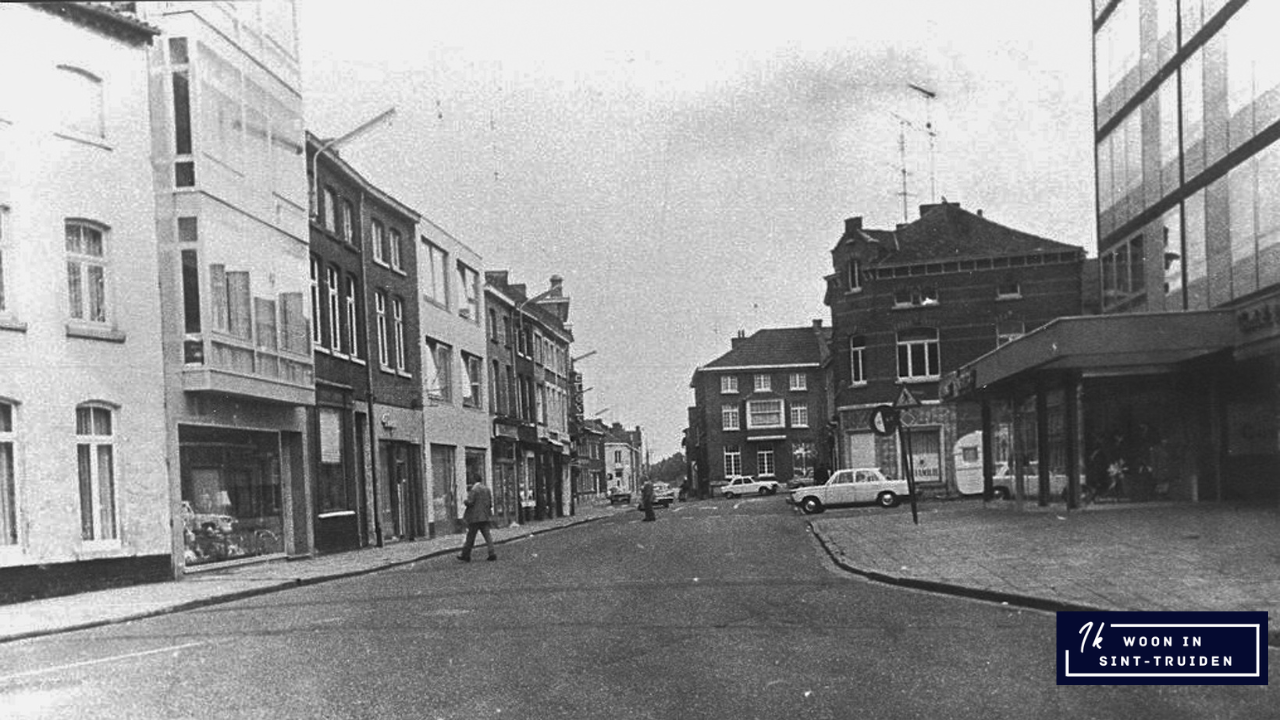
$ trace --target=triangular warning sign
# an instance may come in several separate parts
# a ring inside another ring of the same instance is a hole
[[[894,403],[894,407],[903,408],[919,407],[923,404],[910,392],[906,386],[902,387],[899,395]]]

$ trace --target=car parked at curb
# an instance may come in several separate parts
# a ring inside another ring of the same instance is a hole
[[[806,514],[820,513],[829,507],[847,506],[873,502],[887,508],[895,507],[905,497],[909,497],[909,486],[905,479],[889,479],[877,468],[857,468],[836,471],[823,485],[798,488],[791,491],[787,501],[797,506]]]
[[[654,505],[657,507],[669,508],[676,500],[676,492],[668,483],[662,482],[657,482],[653,484],[654,492]],[[637,503],[637,509],[643,510],[643,503]]]
[[[723,497],[728,498],[751,495],[772,495],[778,492],[779,484],[776,480],[768,479],[758,479],[748,476],[736,476],[729,478],[729,482],[720,488],[720,492]]]
[[[608,492],[608,498],[611,505],[618,504],[629,504],[631,497],[631,493],[628,491],[620,487],[613,487]]]

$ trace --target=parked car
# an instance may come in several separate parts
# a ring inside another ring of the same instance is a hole
[[[888,479],[877,468],[856,468],[836,471],[824,485],[798,488],[791,491],[788,501],[798,506],[807,514],[820,513],[828,507],[846,506],[874,502],[886,508],[897,506],[903,497],[909,497],[909,487],[905,479]]]
[[[656,482],[654,485],[654,505],[660,507],[667,508],[676,501],[676,492],[668,483],[662,482]],[[637,509],[643,509],[642,504],[638,503]]]
[[[787,489],[792,490],[801,487],[811,486],[815,484],[816,478],[811,475],[793,476],[786,484]]]
[[[628,491],[620,487],[613,487],[608,492],[608,498],[611,505],[616,504],[629,504],[631,497],[631,493]]]
[[[720,488],[721,495],[726,498],[749,495],[764,495],[777,494],[780,485],[776,480],[768,479],[758,479],[748,476],[735,476],[730,478],[728,483]]]

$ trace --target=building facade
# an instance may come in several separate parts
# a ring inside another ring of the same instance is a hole
[[[524,284],[511,284],[508,271],[485,272],[486,295],[494,304],[494,321],[503,324],[499,339],[490,338],[490,367],[496,366],[503,375],[501,396],[505,399],[491,423],[496,471],[500,473],[500,491],[510,515],[520,522],[564,516],[570,512],[573,497],[571,479],[573,443],[569,433],[569,411],[571,400],[571,345],[573,338],[568,318],[570,300],[563,292],[562,278],[553,275],[548,289],[530,297]]]
[[[643,435],[640,426],[628,430],[621,423],[615,422],[607,430],[602,442],[604,473],[604,480],[608,488],[618,488],[631,493],[635,497],[639,490],[643,481]]]
[[[425,494],[422,472],[421,362],[418,329],[416,226],[419,215],[367,181],[326,144],[308,133],[308,167],[315,205],[310,228],[310,309],[314,322],[311,336],[316,366],[316,408],[312,424],[314,438],[311,459],[315,481],[314,510],[317,551],[331,551],[426,535]]]
[[[1083,249],[1017,231],[946,201],[921,207],[919,219],[890,230],[863,229],[861,218],[850,218],[832,252],[833,273],[827,277],[826,303],[832,310],[833,387],[838,423],[837,461],[839,467],[878,467],[890,477],[904,477],[904,457],[896,436],[877,437],[867,420],[874,407],[894,404],[905,390],[921,404],[910,413],[909,455],[920,491],[935,494],[956,493],[954,449],[960,438],[981,428],[979,407],[972,403],[942,403],[939,384],[947,372],[1058,317],[1081,313]]]
[[[155,202],[152,190],[150,121],[148,111],[147,53],[158,30],[129,15],[89,4],[6,4],[0,7],[0,154],[0,336],[0,526],[0,601],[10,602],[101,587],[171,578],[170,491],[166,469],[159,296],[157,289]]]
[[[956,377],[959,389],[985,401],[993,430],[1009,429],[1033,481],[1045,486],[1061,473],[1068,488],[1062,497],[1072,506],[1091,501],[1148,499],[1277,501],[1280,497],[1280,212],[1280,74],[1267,32],[1280,18],[1280,6],[1264,0],[1100,0],[1094,3],[1095,130],[1102,316],[1067,319],[964,368]],[[1034,359],[1051,347],[1053,362]]]
[[[483,268],[479,254],[424,217],[418,228],[419,301],[422,329],[420,334],[424,367],[420,390],[424,405],[426,477],[429,481],[428,521],[432,535],[465,531],[461,518],[468,485],[481,481],[492,486],[488,400],[486,315]]]
[[[142,3],[138,11],[164,32],[150,52],[152,144],[163,334],[165,404],[171,479],[174,554],[178,572],[251,557],[304,556],[314,551],[308,418],[315,403],[312,319],[309,306],[308,193],[294,6],[290,0],[265,0],[251,3]]]
[[[712,483],[737,474],[774,479],[784,484],[798,478],[810,484],[830,469],[826,372],[830,331],[817,319],[810,327],[762,329],[748,337],[741,333],[732,340],[730,351],[695,370],[692,380],[694,399],[689,437],[697,439],[688,452],[698,474],[693,488],[701,497],[709,495]]]

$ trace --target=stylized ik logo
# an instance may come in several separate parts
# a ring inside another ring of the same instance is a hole
[[[1080,651],[1083,652],[1085,646],[1088,641],[1089,635],[1093,630],[1093,622],[1088,622],[1082,626],[1078,634],[1083,634],[1084,638],[1082,639]],[[1101,649],[1102,637],[1102,631],[1105,627],[1105,622],[1099,625],[1092,644],[1095,649]]]

